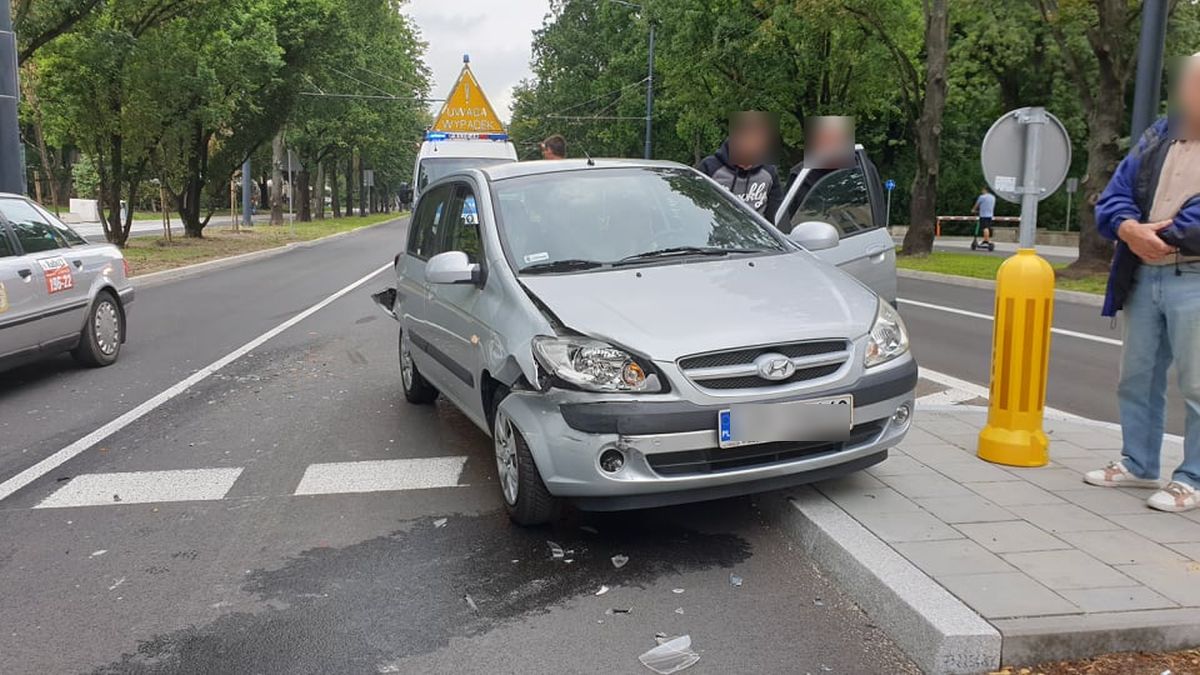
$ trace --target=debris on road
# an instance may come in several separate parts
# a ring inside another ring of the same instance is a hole
[[[606,585],[601,585],[599,589],[595,592],[594,596],[600,596],[605,594],[611,589]]]
[[[477,605],[473,599],[469,594],[464,594],[464,600],[465,602],[471,610],[475,613],[479,613],[479,609]]]
[[[107,550],[101,549],[93,552],[88,558],[93,558],[101,556],[107,553]]]
[[[109,591],[113,591],[120,586],[126,581],[126,577],[121,577],[123,578],[116,579],[114,583],[108,588]]]
[[[619,569],[625,566],[629,561],[629,557],[621,554],[616,555],[612,556],[611,561],[615,569]]]
[[[605,612],[607,615],[628,614],[632,612],[632,606],[627,608],[611,608]]]
[[[547,544],[550,550],[551,559],[555,560],[559,560],[565,557],[564,551],[560,545],[552,541],[546,541]]]
[[[684,610],[682,607],[675,609],[675,613],[680,615],[684,614]]]
[[[731,573],[729,579],[731,586],[736,587],[741,587],[743,583],[743,579],[739,576]]]
[[[640,662],[650,670],[661,675],[670,675],[690,667],[699,661],[699,655],[691,649],[691,640],[689,635],[684,635],[661,643],[638,657]]]
[[[585,532],[592,534],[599,534],[598,529],[590,525],[582,525],[579,529]]]
[[[448,520],[447,518],[439,518],[433,522],[434,528],[442,528],[447,524]]]
[[[675,588],[671,591],[675,594],[682,594],[686,591],[685,590],[684,588]]]

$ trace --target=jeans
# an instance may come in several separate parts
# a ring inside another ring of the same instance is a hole
[[[1200,263],[1161,266],[1141,265],[1136,274],[1134,288],[1124,307],[1125,319],[1124,339],[1118,396],[1123,442],[1122,456],[1125,465],[1136,477],[1156,479],[1160,476],[1160,458],[1166,415],[1167,374],[1173,360],[1178,373],[1178,382],[1186,407],[1184,461],[1174,472],[1172,479],[1200,489]]]

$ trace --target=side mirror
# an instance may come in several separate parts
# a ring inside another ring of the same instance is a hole
[[[466,253],[459,251],[448,251],[433,256],[426,264],[425,276],[427,281],[437,284],[476,284],[480,279],[480,265],[470,263]]]
[[[840,239],[838,230],[831,224],[819,221],[807,221],[796,225],[789,235],[789,239],[810,251],[817,251],[826,250],[836,247],[839,243]]]

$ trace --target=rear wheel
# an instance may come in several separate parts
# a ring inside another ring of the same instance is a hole
[[[115,363],[118,358],[124,334],[124,319],[119,302],[113,294],[107,291],[101,291],[89,310],[85,324],[81,332],[79,345],[72,351],[72,356],[81,363],[90,367],[103,367]]]
[[[427,382],[419,372],[412,358],[410,342],[401,331],[399,342],[399,358],[403,391],[407,401],[414,404],[429,404],[436,400],[438,393],[437,389]]]
[[[527,444],[514,422],[499,406],[507,392],[501,389],[496,394],[492,416],[493,438],[499,483],[510,519],[518,525],[529,526],[544,524],[554,519],[559,512],[560,502],[549,493],[536,466]]]

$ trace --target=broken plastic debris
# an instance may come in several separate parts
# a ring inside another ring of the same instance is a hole
[[[435,528],[442,528],[447,524],[448,520],[447,518],[439,518],[432,523]]]
[[[107,553],[107,550],[103,549],[101,549],[93,552],[89,557],[92,558],[98,557],[103,555]]]
[[[612,556],[611,561],[615,568],[619,569],[626,565],[629,561],[629,557],[621,554]]]
[[[639,661],[650,670],[661,675],[670,675],[690,667],[699,661],[699,655],[691,649],[691,643],[690,636],[684,635],[667,641],[660,644],[639,656]]]
[[[682,607],[675,609],[675,613],[680,615],[684,614],[684,610]]]
[[[611,589],[607,585],[603,585],[595,592],[594,596],[599,596],[603,595]]]
[[[583,531],[587,532],[591,534],[598,534],[598,529],[590,525],[582,525],[579,529]]]
[[[627,608],[611,608],[605,612],[608,615],[624,614],[628,614],[632,612],[632,606]]]
[[[823,600],[820,598],[816,598],[812,603],[816,606],[823,606],[824,604]]]
[[[742,577],[736,575],[731,573],[729,579],[731,585],[735,587],[741,587],[743,583]]]
[[[474,600],[469,594],[464,594],[464,600],[468,606],[473,612],[478,613],[479,611],[478,607]]]
[[[686,591],[685,590],[684,588],[675,588],[671,591],[675,594],[682,594]]]
[[[547,541],[547,544],[550,550],[551,558],[556,560],[564,558],[565,554],[561,546],[552,541]]]

